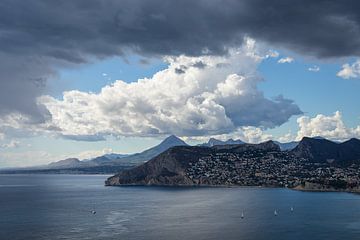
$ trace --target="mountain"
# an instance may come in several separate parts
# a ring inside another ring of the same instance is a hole
[[[155,146],[140,153],[138,153],[131,155],[109,162],[111,164],[112,164],[116,165],[125,163],[136,164],[142,163],[147,161],[172,147],[177,146],[189,146],[184,141],[174,135],[171,135],[165,139],[158,145]]]
[[[158,145],[142,152],[130,155],[112,153],[93,158],[85,161],[81,161],[73,158],[69,159],[63,160],[49,164],[48,167],[53,168],[61,168],[65,169],[76,168],[84,168],[104,166],[135,165],[142,163],[152,158],[173,146],[186,146],[187,144],[179,138],[173,135],[171,135],[165,139]]]
[[[112,160],[121,158],[129,156],[129,154],[122,154],[114,153],[111,153],[107,154],[102,155],[107,158]]]
[[[225,157],[225,161],[229,161],[228,154],[241,154],[251,152],[258,154],[262,154],[264,152],[280,152],[279,146],[270,141],[259,144],[224,145],[217,145],[213,147],[189,146],[177,146],[169,149],[145,163],[129,170],[125,170],[110,178],[106,181],[106,185],[189,185],[193,185],[194,181],[190,178],[186,171],[189,166],[192,166],[202,161],[201,158],[205,159],[217,154],[220,157]],[[197,184],[203,184],[201,178]],[[205,184],[212,184],[210,181]]]
[[[113,153],[107,154],[97,157],[91,159],[83,160],[82,161],[76,158],[71,158],[51,163],[47,165],[24,168],[5,169],[0,171],[3,173],[84,173],[88,174],[95,173],[115,173],[125,169],[127,169],[147,161],[174,146],[187,146],[187,144],[179,138],[173,135],[171,135],[165,139],[158,145],[144,151],[143,152],[130,155],[126,154],[119,154]]]
[[[238,139],[238,140],[229,139],[225,141],[219,140],[214,138],[210,138],[207,143],[200,144],[197,146],[210,147],[217,145],[229,145],[244,144],[244,142]]]
[[[117,160],[130,155],[126,154],[109,153],[111,154],[107,154],[90,159],[84,160],[80,160],[76,158],[70,158],[51,163],[46,166],[42,166],[42,169],[50,168],[51,169],[61,169],[84,168],[95,167],[105,165],[107,165],[115,160]]]
[[[311,138],[305,137],[299,142],[298,146],[291,150],[291,153],[298,157],[308,159],[313,162],[334,162],[341,165],[347,165],[355,162],[360,161],[360,140],[353,138],[347,141],[340,143],[330,141],[326,139],[320,138]]]
[[[282,151],[286,151],[294,149],[299,143],[300,142],[294,141],[283,143],[276,141],[273,142],[278,145]]]
[[[76,158],[67,158],[69,159],[62,160],[55,162],[53,162],[47,165],[47,167],[52,169],[59,168],[73,168],[82,167],[82,166],[84,163],[78,159]]]

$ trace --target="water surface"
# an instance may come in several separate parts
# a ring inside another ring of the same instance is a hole
[[[186,239],[190,240],[213,239],[265,239],[269,240],[292,239],[359,239],[360,229],[360,195],[344,193],[325,193],[301,192],[283,189],[239,188],[183,188],[161,187],[104,187],[104,181],[108,176],[100,175],[0,175],[0,239],[123,239]],[[98,212],[94,215],[90,213],[94,208]],[[279,216],[273,216],[275,208]],[[292,205],[295,211],[289,211]],[[244,219],[240,218],[244,211]]]

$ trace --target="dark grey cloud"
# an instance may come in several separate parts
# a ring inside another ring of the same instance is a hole
[[[185,70],[189,67],[182,65],[180,65],[179,68],[175,68],[175,73],[179,74],[183,74],[187,71]]]
[[[93,142],[100,141],[104,141],[106,140],[104,136],[98,135],[59,135],[62,137],[70,140],[79,141],[84,141]]]
[[[205,0],[191,1],[151,0],[147,1],[139,0],[109,0],[105,1],[95,0],[62,1],[48,0],[1,0],[0,8],[0,114],[16,111],[28,114],[37,122],[43,119],[44,112],[37,107],[35,100],[45,89],[46,80],[54,75],[59,68],[85,63],[92,59],[123,55],[130,51],[134,51],[145,56],[166,54],[179,55],[225,54],[229,47],[241,45],[244,36],[249,36],[274,45],[287,48],[303,54],[322,58],[360,55],[360,1],[327,1],[323,0],[313,1],[307,0],[297,1],[281,0],[277,1],[255,0]]]
[[[203,69],[207,66],[206,63],[202,62],[203,61],[199,61],[197,62],[193,64],[192,63],[192,67],[199,68],[199,69]]]
[[[176,74],[184,74],[185,73],[185,69],[179,68],[175,68],[175,70],[174,70]]]

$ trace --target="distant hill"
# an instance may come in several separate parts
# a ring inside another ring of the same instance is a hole
[[[210,138],[208,142],[200,144],[197,146],[210,147],[218,145],[233,145],[240,144],[244,144],[246,143],[239,139],[235,140],[231,139],[229,139],[225,141],[219,140],[214,138]],[[286,151],[294,149],[298,144],[299,142],[294,141],[283,143],[276,141],[272,141],[279,146],[282,151]]]
[[[83,167],[81,166],[85,163],[76,158],[67,158],[69,159],[62,160],[55,162],[53,162],[47,165],[47,167],[52,169],[59,168],[74,168]]]
[[[109,165],[112,161],[120,159],[130,155],[125,154],[109,153],[111,154],[106,154],[90,159],[84,160],[80,160],[76,158],[70,158],[51,163],[46,166],[42,166],[42,169],[50,168],[51,169],[59,169],[84,168],[88,168]]]
[[[217,145],[229,145],[244,144],[244,142],[238,139],[238,140],[229,139],[225,141],[219,140],[214,138],[210,138],[207,143],[200,144],[197,146],[210,147]]]
[[[308,159],[313,162],[334,162],[338,164],[345,165],[355,162],[360,160],[360,140],[353,138],[347,141],[340,143],[335,142],[322,138],[314,138],[304,137],[295,148],[291,151],[295,156],[304,158]]]

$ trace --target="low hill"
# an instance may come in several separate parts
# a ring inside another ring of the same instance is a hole
[[[76,158],[69,158],[67,159],[62,160],[55,162],[51,162],[53,163],[48,164],[48,168],[54,169],[57,168],[75,168],[80,167],[84,165],[84,162],[83,162]]]

